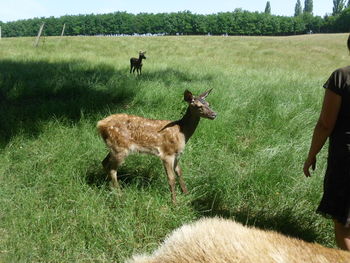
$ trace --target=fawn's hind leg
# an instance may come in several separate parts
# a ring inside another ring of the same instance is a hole
[[[117,178],[117,170],[118,168],[122,163],[124,161],[125,155],[120,153],[115,155],[110,152],[109,152],[102,162],[102,164],[109,177],[111,181],[111,186],[114,188],[120,188]]]

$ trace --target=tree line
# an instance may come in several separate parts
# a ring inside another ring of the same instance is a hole
[[[44,33],[45,36],[57,36],[61,34],[63,25],[65,24],[65,35],[71,36],[84,35],[147,34],[147,33],[177,35],[175,34],[192,35],[223,35],[286,35],[302,34],[312,32],[317,33],[342,32],[350,32],[350,7],[344,8],[339,12],[325,17],[315,16],[309,11],[300,12],[292,17],[271,15],[271,7],[269,1],[265,12],[251,12],[240,9],[236,9],[231,12],[224,12],[206,15],[200,14],[195,14],[187,11],[172,13],[145,13],[133,14],[125,12],[118,12],[106,14],[70,15],[58,17],[36,18],[4,23],[0,22],[3,37],[14,37],[35,36],[41,24],[45,22]],[[296,6],[296,10],[300,11],[300,6]],[[300,0],[296,3],[300,5]]]

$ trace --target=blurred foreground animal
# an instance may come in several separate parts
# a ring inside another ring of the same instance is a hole
[[[136,73],[141,74],[142,66],[142,59],[146,59],[145,53],[147,52],[143,51],[145,52],[140,51],[139,53],[139,57],[137,58],[134,57],[130,58],[130,73],[132,72],[134,73],[136,69],[137,71],[138,72]]]
[[[211,119],[215,119],[216,113],[210,109],[209,104],[205,99],[211,90],[205,92],[197,97],[193,95],[189,90],[184,91],[184,99],[188,104],[187,110],[183,117],[178,121],[160,120],[154,120],[132,115],[124,114],[114,114],[98,122],[97,127],[100,134],[109,149],[109,152],[102,163],[110,178],[114,187],[119,187],[117,179],[117,170],[127,156],[131,153],[135,152],[152,154],[157,156],[162,160],[167,176],[173,203],[176,202],[175,186],[176,176],[177,176],[183,193],[187,193],[187,188],[182,177],[182,172],[178,162],[181,154],[184,151],[185,145],[195,131],[199,122],[201,117]]]
[[[204,218],[194,223],[182,226],[171,233],[160,246],[152,255],[137,255],[126,261],[128,263],[350,263],[350,253],[342,250],[327,248],[317,244],[305,242],[298,239],[285,236],[276,232],[256,229],[258,228],[244,226],[236,222],[219,218]]]

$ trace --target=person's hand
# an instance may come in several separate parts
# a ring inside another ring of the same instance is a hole
[[[313,157],[309,157],[305,160],[304,164],[303,171],[306,177],[310,177],[311,175],[309,170],[311,166],[312,170],[315,170],[316,166],[316,158],[315,156]]]

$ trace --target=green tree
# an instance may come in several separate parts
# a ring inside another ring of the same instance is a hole
[[[302,13],[302,8],[300,0],[297,0],[295,7],[295,11],[294,16],[296,17],[301,15]]]
[[[313,10],[313,0],[305,0],[304,7],[304,13],[308,13],[312,14]]]
[[[333,0],[333,15],[335,15],[340,14],[343,9],[344,9],[345,5],[345,0]]]
[[[331,28],[331,32],[337,32],[341,33],[345,32],[349,32],[350,18],[350,8],[348,8],[343,11],[337,16],[335,18],[333,22],[334,22]]]
[[[267,1],[264,13],[267,14],[271,14],[271,8],[270,1]]]

